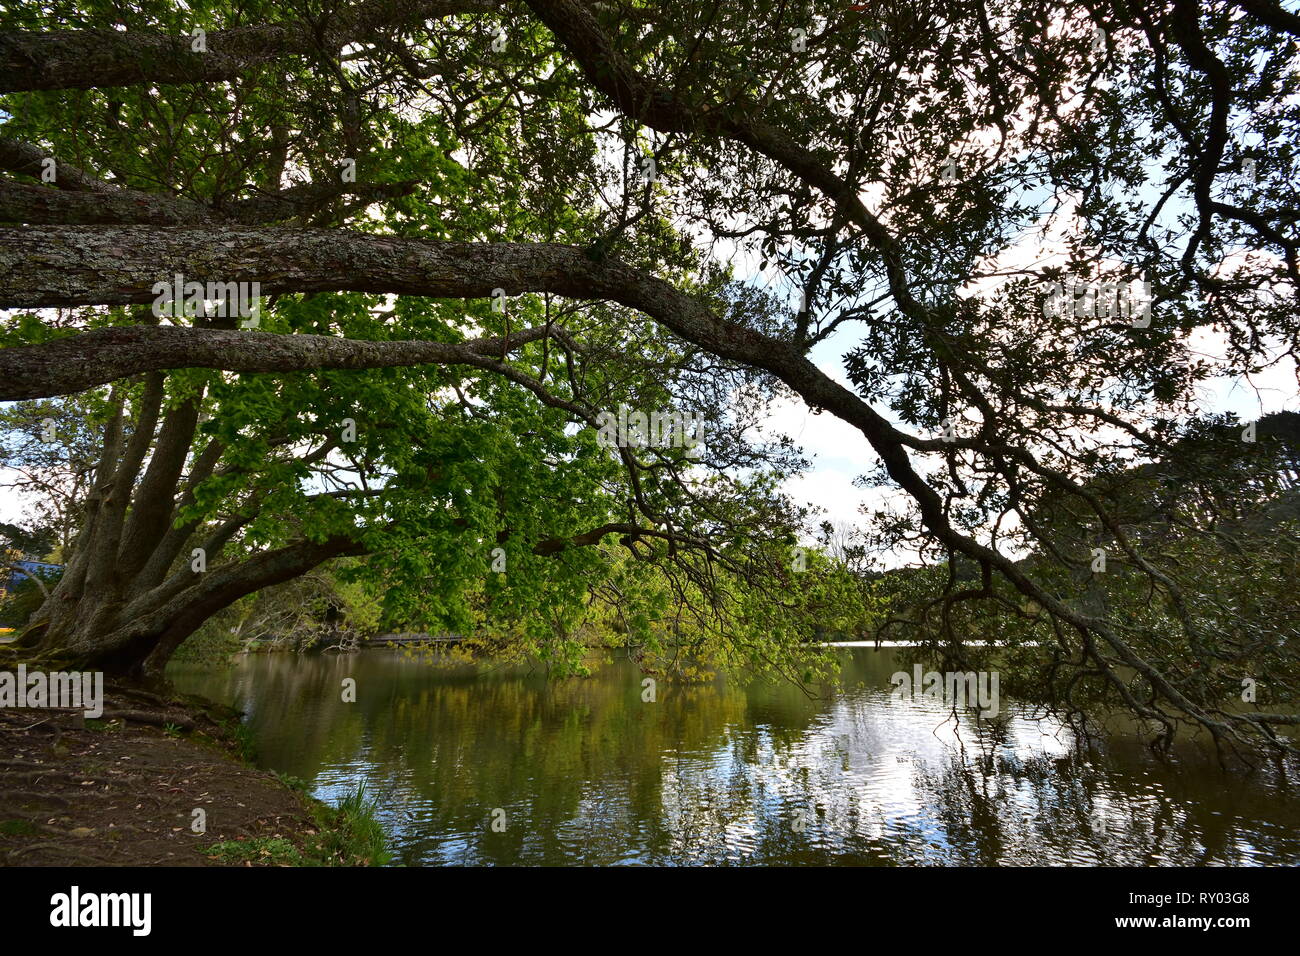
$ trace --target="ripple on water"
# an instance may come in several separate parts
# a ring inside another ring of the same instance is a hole
[[[614,662],[587,681],[556,686],[539,675],[503,668],[476,676],[439,670],[380,651],[351,655],[345,668],[365,691],[353,705],[338,702],[339,659],[254,655],[214,676],[176,674],[178,686],[244,707],[265,766],[308,780],[317,796],[335,804],[364,782],[402,864],[937,864],[1160,864],[1223,865],[1300,863],[1300,810],[1292,799],[1295,768],[1228,778],[1194,751],[1180,751],[1175,764],[1159,764],[1139,742],[1119,736],[1098,753],[1077,754],[1069,731],[1008,705],[997,721],[975,721],[925,697],[894,697],[888,679],[897,667],[889,651],[847,651],[845,694],[811,702],[792,687],[661,686],[657,703],[640,701],[640,673],[627,662]],[[490,829],[494,810],[505,812],[505,831]]]

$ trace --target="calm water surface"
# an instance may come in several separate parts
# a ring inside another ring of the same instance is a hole
[[[263,766],[309,780],[315,795],[333,803],[363,783],[376,800],[398,862],[408,865],[481,864],[844,864],[855,865],[1180,864],[1300,864],[1300,819],[1295,770],[1271,765],[1249,776],[1226,773],[1195,745],[1183,748],[1169,764],[1153,760],[1138,741],[1120,738],[1099,753],[1077,754],[1069,731],[1001,702],[1008,721],[955,724],[939,702],[892,697],[889,676],[903,667],[892,649],[845,649],[841,693],[811,700],[787,684],[738,685],[723,679],[686,687],[659,682],[656,703],[642,703],[642,674],[632,663],[612,657],[589,679],[557,682],[528,667],[438,668],[385,649],[344,656],[251,655],[225,668],[173,667],[177,687],[243,708]],[[357,702],[342,703],[341,683],[356,678]],[[491,829],[497,809],[505,812],[504,832]]]

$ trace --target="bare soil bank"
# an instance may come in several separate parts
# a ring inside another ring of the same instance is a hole
[[[106,688],[103,719],[86,721],[80,712],[0,708],[0,866],[74,865],[181,866],[224,865],[274,865],[288,862],[355,863],[363,860],[320,858],[322,821],[327,827],[329,810],[282,783],[274,774],[251,767],[241,757],[237,712],[195,699],[171,700],[123,688]],[[194,833],[195,809],[204,810],[206,832]],[[214,844],[239,844],[214,853]]]

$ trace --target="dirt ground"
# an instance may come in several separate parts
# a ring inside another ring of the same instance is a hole
[[[0,708],[0,866],[75,865],[249,865],[278,862],[268,854],[225,863],[207,852],[216,842],[283,839],[299,848],[317,829],[305,800],[270,773],[250,768],[238,758],[231,713],[168,701],[131,691],[106,689],[104,716],[96,722],[69,711]],[[193,832],[196,808],[206,813],[206,833]]]

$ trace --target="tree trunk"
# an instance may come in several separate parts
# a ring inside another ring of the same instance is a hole
[[[123,680],[150,685],[163,684],[166,664],[179,645],[211,616],[245,595],[302,574],[332,558],[364,551],[354,538],[339,536],[320,542],[301,541],[243,558],[220,561],[224,549],[252,515],[236,516],[218,524],[177,523],[178,510],[193,501],[193,488],[212,473],[221,449],[211,443],[192,455],[200,396],[173,408],[158,422],[164,395],[164,375],[151,372],[132,400],[132,428],[126,429],[128,397],[118,388],[109,401],[116,409],[105,426],[103,448],[92,489],[84,509],[83,526],[64,573],[17,642],[18,652],[54,667],[101,671]],[[205,566],[197,570],[191,560],[191,544],[204,548]]]

